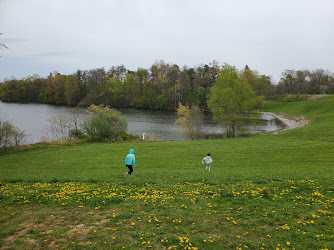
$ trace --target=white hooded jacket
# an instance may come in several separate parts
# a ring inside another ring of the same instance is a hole
[[[204,159],[203,157],[202,164],[209,164],[214,161],[212,159],[210,156],[206,156]]]

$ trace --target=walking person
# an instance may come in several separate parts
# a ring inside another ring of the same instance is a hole
[[[202,163],[203,164],[207,165],[206,166],[206,170],[210,171],[210,167],[213,160],[212,159],[210,156],[210,153],[208,153],[206,157],[203,158]]]
[[[126,156],[125,163],[125,167],[128,167],[129,171],[129,172],[124,173],[125,176],[128,175],[132,176],[131,175],[133,171],[133,167],[135,167],[135,160],[134,149],[130,149],[129,152],[130,153]]]

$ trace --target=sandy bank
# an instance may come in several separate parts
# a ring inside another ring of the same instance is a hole
[[[284,132],[288,130],[289,130],[306,126],[306,125],[310,124],[310,121],[307,119],[303,117],[298,117],[290,115],[284,114],[278,114],[270,112],[262,112],[260,113],[270,115],[278,119],[282,122],[284,126],[283,129],[278,130],[273,132],[272,133],[276,134]]]

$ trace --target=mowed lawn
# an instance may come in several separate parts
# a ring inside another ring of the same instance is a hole
[[[147,249],[334,249],[334,217],[333,212],[334,192],[334,95],[323,99],[299,102],[270,102],[266,104],[265,111],[303,116],[311,120],[311,125],[279,134],[262,134],[230,139],[172,142],[83,143],[71,145],[37,145],[26,151],[0,155],[0,249],[33,249],[38,248],[61,249]],[[133,176],[124,178],[124,160],[130,148],[135,149],[136,165]],[[213,161],[210,172],[206,172],[201,160],[210,151]]]

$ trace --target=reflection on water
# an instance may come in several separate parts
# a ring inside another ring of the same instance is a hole
[[[44,104],[30,104],[8,103],[4,103],[0,101],[0,115],[5,115],[6,119],[9,120],[17,127],[28,135],[28,141],[33,143],[41,141],[46,136],[45,132],[49,124],[48,119],[56,114],[69,113],[71,109],[70,107],[48,105]],[[176,113],[173,111],[149,110],[130,109],[117,109],[127,118],[128,124],[128,131],[129,133],[142,135],[144,133],[151,138],[173,141],[178,140],[184,140],[181,136],[179,129],[174,123],[177,117]],[[261,123],[255,126],[255,131],[274,131],[282,128],[282,125],[279,120],[269,115],[261,115]],[[213,134],[213,133],[222,134],[223,132],[222,128],[213,123],[210,115],[206,115],[203,130],[204,133]],[[85,114],[84,109],[80,109],[83,116]],[[249,125],[250,130],[254,127],[254,126]]]
[[[143,133],[151,138],[155,138],[161,140],[183,140],[180,137],[180,132],[178,128],[174,123],[177,117],[176,113],[173,111],[149,110],[132,109],[118,109],[121,113],[127,117],[128,125],[128,132],[130,133],[142,135]]]

